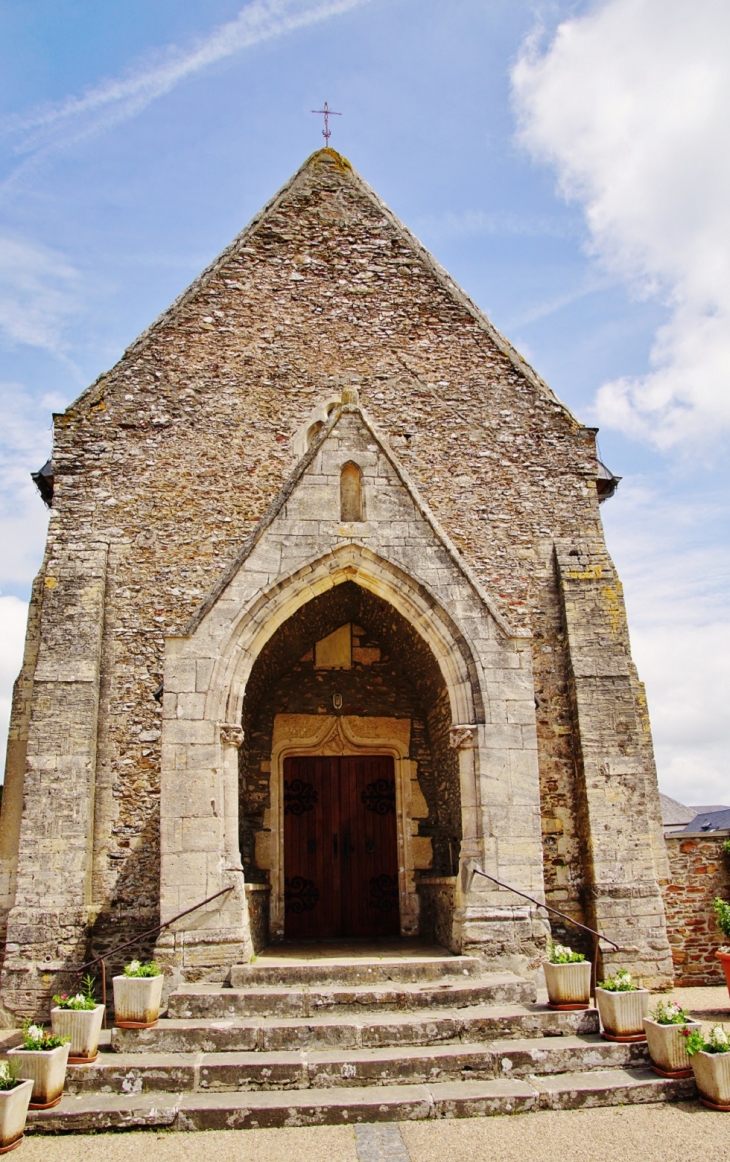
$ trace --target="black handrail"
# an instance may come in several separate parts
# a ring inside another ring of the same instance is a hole
[[[229,885],[195,905],[177,914],[169,920],[154,927],[141,934],[80,966],[72,971],[79,974],[97,964],[101,964],[102,982],[102,1001],[105,1010],[104,1019],[104,1027],[106,1027],[106,972],[105,961],[117,953],[143,940],[147,937],[155,934],[170,926],[181,918],[195,911],[206,904],[233,890],[234,885]]]
[[[478,868],[472,866],[471,871],[475,874],[487,879],[505,889],[526,899],[537,906],[545,909],[578,928],[591,934],[593,938],[593,955],[591,979],[591,992],[594,997],[597,981],[597,965],[599,948],[598,941],[603,939],[619,952],[621,946],[603,934],[563,913],[550,905],[537,900],[528,894],[501,881]]]

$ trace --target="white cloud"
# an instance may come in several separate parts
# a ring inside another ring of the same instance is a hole
[[[12,596],[0,597],[0,771],[4,771],[5,753],[11,705],[13,684],[21,669],[28,609],[28,604]]]
[[[0,236],[0,329],[10,341],[28,344],[59,354],[62,348],[62,331],[65,323],[79,310],[82,280],[79,273],[64,256],[44,246],[8,236]]]
[[[47,396],[35,400],[18,384],[0,383],[0,521],[0,543],[3,547],[0,559],[0,590],[10,584],[24,586],[29,584],[37,570],[42,557],[47,525],[47,512],[30,477],[30,472],[39,470],[51,453],[52,438],[50,412],[61,407],[61,400]]]
[[[668,306],[669,320],[656,334],[648,373],[602,385],[597,400],[598,419],[604,423],[668,448],[683,441],[727,433],[730,428],[730,119],[730,4],[720,0],[605,0],[585,15],[561,23],[546,50],[533,38],[525,47],[511,74],[521,142],[537,158],[555,167],[564,196],[582,203],[594,253],[603,265],[627,280],[637,295],[660,295]]]
[[[661,790],[686,803],[730,802],[730,631],[726,595],[730,586],[730,547],[723,541],[713,544],[715,526],[723,520],[723,501],[683,502],[674,495],[665,499],[657,489],[648,489],[629,477],[604,513],[609,545],[625,587],[633,654],[641,677],[646,683]]]
[[[63,149],[72,143],[136,115],[153,101],[169,92],[182,82],[220,61],[257,44],[339,15],[362,5],[368,0],[254,0],[242,8],[233,20],[219,26],[186,50],[172,44],[149,57],[125,76],[104,81],[79,97],[70,97],[58,104],[47,106],[27,115],[7,118],[0,125],[0,131],[16,138],[15,151],[21,155],[30,155],[30,159]],[[9,187],[26,166],[22,166],[4,184]]]

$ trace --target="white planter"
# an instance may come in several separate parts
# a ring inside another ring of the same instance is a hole
[[[154,977],[134,977],[118,976],[113,978],[115,1021],[116,1027],[127,1028],[149,1028],[157,1024],[164,980],[164,976],[161,974]]]
[[[721,1109],[730,1112],[730,1053],[713,1054],[702,1051],[691,1056],[691,1064],[701,1101],[710,1108]]]
[[[0,1154],[6,1153],[19,1146],[23,1138],[29,1103],[33,1088],[33,1081],[25,1080],[10,1090],[0,1091]]]
[[[644,1017],[643,1022],[653,1067],[661,1076],[677,1076],[690,1077],[692,1072],[691,1063],[686,1051],[686,1038],[683,1031],[687,1029],[701,1029],[701,1022],[689,1020],[680,1025],[662,1025],[648,1017]]]
[[[8,1058],[18,1062],[18,1077],[33,1080],[33,1088],[30,1100],[30,1109],[52,1108],[60,1102],[64,1086],[70,1044],[66,1044],[51,1050],[28,1050],[21,1048],[8,1049]]]
[[[552,1007],[569,1008],[588,1008],[590,1001],[591,963],[586,961],[563,964],[542,963],[549,997],[549,1002]]]
[[[98,1005],[92,1010],[73,1010],[56,1007],[51,1010],[52,1029],[55,1035],[70,1037],[69,1064],[84,1064],[93,1062],[98,1054],[98,1048],[104,1013],[104,1005]]]
[[[640,989],[623,992],[614,992],[596,987],[596,1003],[599,1011],[604,1037],[609,1040],[632,1041],[645,1040],[644,1019],[648,1013],[650,995],[648,990]]]

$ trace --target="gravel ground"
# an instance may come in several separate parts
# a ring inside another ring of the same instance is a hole
[[[585,1162],[687,1162],[687,1158],[701,1158],[703,1162],[725,1162],[729,1153],[730,1116],[708,1110],[689,1102],[669,1105],[644,1105],[569,1111],[549,1111],[506,1117],[400,1123],[400,1146],[392,1122],[382,1142],[370,1141],[351,1127],[319,1127],[197,1133],[124,1133],[93,1136],[28,1137],[18,1157],[26,1162],[128,1162],[244,1162],[382,1162],[407,1158],[412,1162],[506,1162]]]

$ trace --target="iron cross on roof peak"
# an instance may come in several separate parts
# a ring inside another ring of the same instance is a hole
[[[329,117],[334,115],[341,117],[342,113],[331,110],[328,105],[328,101],[325,101],[323,110],[313,110],[310,112],[324,116],[324,128],[321,134],[325,137],[326,147],[327,149],[329,146],[329,139],[331,135],[331,131],[329,127]]]

